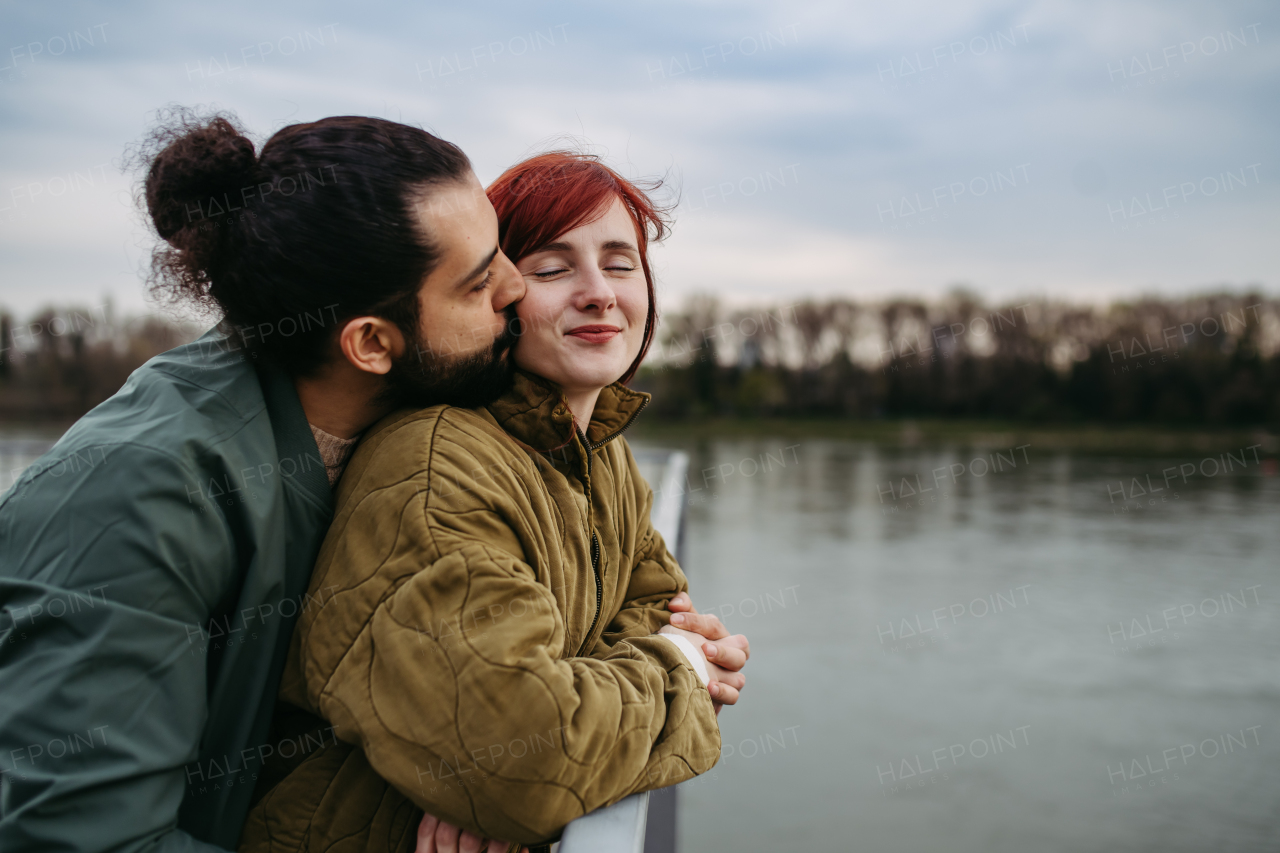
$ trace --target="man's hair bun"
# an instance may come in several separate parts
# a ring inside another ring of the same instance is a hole
[[[272,357],[296,376],[319,371],[332,353],[332,343],[345,319],[377,313],[418,334],[418,297],[423,282],[442,257],[431,227],[424,225],[418,204],[439,185],[470,179],[470,162],[457,147],[416,127],[373,117],[334,116],[280,128],[256,151],[234,115],[174,107],[161,112],[155,127],[125,160],[140,177],[136,202],[146,211],[160,239],[152,250],[148,281],[152,295],[164,302],[182,302],[220,315],[220,326],[246,349]]]
[[[190,241],[179,237],[184,230],[204,223],[210,209],[226,210],[242,196],[242,188],[254,186],[258,176],[257,159],[253,144],[236,124],[233,117],[218,114],[202,117],[187,109],[175,109],[164,124],[147,141],[141,154],[149,162],[144,185],[146,207],[159,236],[179,248],[188,248]]]

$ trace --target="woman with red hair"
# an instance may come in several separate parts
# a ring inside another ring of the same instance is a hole
[[[748,651],[745,637],[729,637],[714,617],[679,612],[688,581],[650,521],[651,494],[622,435],[650,398],[627,387],[655,334],[656,312],[648,246],[667,232],[663,213],[642,190],[591,156],[553,151],[508,169],[487,191],[497,216],[499,244],[525,280],[528,294],[515,308],[512,388],[495,402],[477,410],[443,406],[391,414],[363,439],[339,484],[336,516],[310,583],[323,605],[301,613],[283,682],[279,732],[332,732],[331,740],[289,762],[284,779],[261,798],[246,826],[240,850],[464,850],[542,844],[555,839],[569,821],[630,794],[671,785],[712,768],[719,755],[718,707],[736,702]]]

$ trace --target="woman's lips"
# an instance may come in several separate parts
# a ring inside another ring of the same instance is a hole
[[[610,325],[584,325],[568,331],[566,335],[575,337],[589,343],[599,344],[608,342],[621,332],[621,328]]]

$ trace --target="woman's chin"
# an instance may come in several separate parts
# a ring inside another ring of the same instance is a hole
[[[619,380],[625,371],[625,367],[590,370],[554,371],[545,370],[541,371],[536,368],[520,368],[537,375],[554,383],[563,389],[574,389],[578,391],[587,391],[603,389]]]
[[[594,387],[603,388],[616,382],[625,372],[631,360],[601,352],[592,357],[588,355],[574,359],[564,372],[577,387]]]
[[[514,365],[519,369],[555,383],[563,388],[603,388],[617,381],[626,371],[634,357],[627,358],[625,353],[612,353],[593,348],[573,348],[577,351],[561,351],[546,357],[530,357],[530,349],[517,346],[513,353]]]

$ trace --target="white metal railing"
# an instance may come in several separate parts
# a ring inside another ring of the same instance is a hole
[[[645,792],[627,797],[617,803],[579,818],[568,825],[559,844],[559,853],[640,853],[644,852],[650,793]],[[655,493],[651,519],[669,549],[678,556],[684,520],[684,488],[689,462],[687,454],[677,451],[636,451],[637,461]]]
[[[559,853],[643,853],[648,811],[649,793],[645,792],[627,797],[611,806],[595,811],[572,822],[566,827],[559,846]]]

